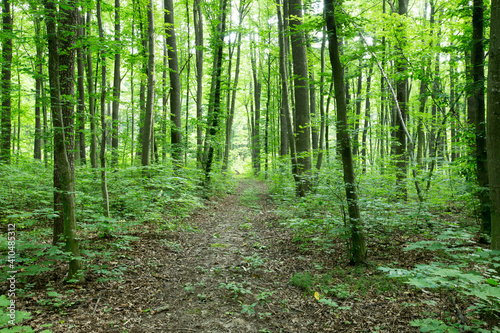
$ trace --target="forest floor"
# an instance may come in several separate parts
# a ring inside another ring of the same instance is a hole
[[[400,266],[408,267],[428,259],[427,255],[419,252],[415,258],[410,252],[401,253],[401,247],[386,249],[384,244],[370,244],[373,265],[363,268],[352,268],[346,260],[345,240],[341,240],[329,251],[300,248],[289,229],[280,226],[264,182],[248,179],[239,179],[236,189],[223,197],[208,200],[203,208],[193,213],[187,220],[192,230],[171,231],[162,229],[155,224],[141,226],[130,233],[138,238],[110,262],[96,260],[92,264],[100,265],[110,271],[123,271],[121,278],[116,280],[103,278],[110,275],[94,273],[86,275],[86,282],[80,285],[65,285],[61,283],[63,276],[51,276],[64,306],[52,307],[40,305],[41,291],[37,291],[31,296],[20,301],[17,308],[33,313],[33,318],[25,323],[39,331],[45,327],[55,332],[296,332],[418,332],[408,323],[427,311],[436,313],[450,310],[448,296],[436,298],[389,279],[376,268],[378,262],[398,261]],[[310,289],[311,274],[296,275],[310,270],[337,292],[330,302],[317,302],[314,289]],[[428,298],[429,307],[419,303]],[[106,242],[96,238],[95,245]],[[378,248],[383,257],[375,257]],[[289,283],[295,274],[295,283]],[[464,308],[462,303],[452,305]]]

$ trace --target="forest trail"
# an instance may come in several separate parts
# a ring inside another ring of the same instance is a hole
[[[251,179],[238,179],[238,185],[230,194],[207,201],[205,205],[185,220],[192,228],[188,230],[165,230],[146,226],[135,233],[138,238],[113,261],[104,261],[100,264],[114,270],[126,267],[120,280],[103,280],[96,276],[87,276],[87,283],[68,297],[79,300],[64,313],[45,313],[33,321],[40,323],[53,323],[52,332],[137,332],[201,332],[371,332],[380,324],[389,328],[380,332],[404,332],[417,331],[407,325],[412,311],[409,307],[401,308],[399,302],[411,300],[415,295],[401,292],[402,297],[388,301],[384,295],[376,294],[374,285],[367,295],[348,294],[337,302],[346,308],[335,309],[331,306],[318,302],[313,296],[313,289],[307,292],[289,283],[294,274],[312,270],[319,273],[337,269],[340,275],[329,278],[334,285],[343,285],[340,250],[345,246],[340,240],[335,254],[310,251],[299,246],[288,229],[279,227],[265,183]]]

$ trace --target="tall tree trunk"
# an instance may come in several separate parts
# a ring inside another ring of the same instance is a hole
[[[340,147],[343,167],[344,181],[350,225],[351,237],[351,251],[353,264],[363,264],[366,260],[366,247],[358,201],[352,153],[347,120],[347,108],[342,67],[340,60],[335,17],[335,12],[333,0],[324,0],[324,8],[328,34],[330,60],[334,77],[335,93],[335,98],[337,102],[337,140]]]
[[[406,72],[407,68],[406,60],[403,54],[403,44],[398,47],[398,52],[402,53],[396,61],[396,71],[398,74],[399,78],[396,83],[397,97],[401,112],[401,118],[396,116],[396,124],[398,125],[396,133],[397,144],[395,148],[396,160],[396,176],[397,196],[406,201],[408,196],[406,184],[407,168],[407,153],[406,136],[404,128],[405,124],[401,122],[407,120],[407,102],[408,98],[407,94],[408,86],[408,81]],[[399,0],[398,12],[400,16],[406,16],[408,9],[408,0]],[[404,37],[401,37],[401,44],[405,43]],[[404,29],[404,27],[400,27],[400,29]]]
[[[35,65],[35,112],[35,129],[34,152],[34,158],[40,160],[42,159],[42,142],[43,138],[42,123],[42,117],[41,112],[43,100],[42,99],[41,93],[43,77],[43,48],[41,36],[41,28],[40,19],[37,14],[34,17],[35,37],[34,35],[36,52]],[[37,6],[33,6],[35,11]]]
[[[299,176],[301,177],[297,191],[297,195],[303,197],[311,190],[310,186],[311,156],[311,136],[309,106],[309,94],[308,71],[306,47],[304,33],[302,27],[303,22],[302,7],[302,0],[288,0],[289,6],[289,21],[291,32],[291,41],[293,61],[295,101],[296,116],[295,118],[297,159]]]
[[[146,104],[142,142],[142,165],[144,168],[144,175],[148,177],[150,176],[149,170],[150,160],[150,147],[152,142],[153,128],[153,116],[155,80],[155,42],[154,7],[153,0],[150,0],[148,7],[148,43],[149,47],[148,66],[148,72],[147,93]]]
[[[112,142],[111,144],[112,148],[112,156],[111,165],[115,167],[118,163],[119,125],[119,107],[120,103],[121,81],[120,73],[121,57],[121,50],[120,37],[121,33],[120,16],[120,0],[115,0],[115,35],[114,39],[116,44],[115,47],[114,68],[114,72],[113,83],[114,84],[113,91],[112,114],[112,128],[111,132]]]
[[[319,150],[317,158],[316,167],[317,171],[321,169],[324,154],[325,134],[325,120],[326,122],[325,113],[325,100],[324,95],[325,77],[324,72],[325,74],[325,60],[326,38],[326,34],[324,30],[323,33],[320,55],[321,53],[321,67],[320,90],[319,92],[320,96],[320,120],[319,143]]]
[[[197,83],[196,98],[196,115],[197,123],[196,127],[197,157],[197,164],[200,168],[202,164],[203,129],[202,122],[203,115],[202,114],[203,92],[203,22],[201,8],[201,0],[194,0],[193,7],[193,19],[195,34],[196,64],[196,79]]]
[[[79,159],[81,164],[86,164],[86,154],[85,131],[85,123],[86,119],[85,114],[85,96],[84,75],[85,77],[84,68],[84,56],[81,43],[76,50],[77,54],[77,89],[78,93],[77,106],[77,113],[78,129],[77,131]],[[78,24],[77,31],[77,37],[81,42],[83,39],[83,20],[79,10],[77,13]]]
[[[47,37],[49,54],[49,74],[51,107],[54,132],[54,186],[61,197],[61,203],[54,201],[55,209],[62,219],[62,233],[57,218],[54,224],[54,235],[53,243],[57,244],[62,238],[66,245],[66,251],[71,253],[72,257],[69,262],[68,280],[83,278],[77,272],[81,269],[79,247],[76,235],[76,217],[74,165],[71,165],[70,149],[71,143],[69,139],[72,133],[72,125],[65,123],[64,117],[73,116],[73,105],[71,101],[74,91],[74,52],[73,46],[76,27],[76,8],[73,1],[66,2],[64,8],[61,8],[61,15],[59,23],[59,34],[65,38],[59,37],[56,28],[56,7],[54,2],[45,0]],[[62,94],[68,94],[66,100],[61,99]],[[66,129],[69,133],[65,133]]]
[[[89,41],[86,45],[86,58],[87,80],[89,101],[88,105],[90,117],[91,137],[90,154],[91,164],[92,168],[97,168],[97,142],[95,106],[94,86],[93,81],[94,77],[93,70],[92,57],[92,53],[90,41],[91,23],[91,10],[89,9],[87,13],[86,24],[86,34]]]
[[[359,147],[359,133],[360,121],[362,101],[361,97],[362,85],[363,72],[361,60],[359,62],[359,75],[357,81],[357,86],[355,104],[356,107],[355,112],[354,121],[353,144],[353,155],[356,156],[358,155]]]
[[[484,5],[483,0],[473,0],[473,16],[472,20],[473,28],[473,39],[471,63],[473,82],[473,98],[476,109],[475,116],[476,155],[477,173],[477,180],[480,188],[479,195],[481,206],[481,232],[489,235],[491,232],[491,214],[490,209],[488,173],[487,164],[486,140],[485,119],[484,72]]]
[[[489,50],[488,83],[488,93],[487,140],[489,177],[491,212],[491,250],[500,250],[500,57],[500,0],[492,0],[491,7],[490,41]]]
[[[285,41],[286,32],[284,16],[281,11],[282,6],[281,4],[281,0],[276,0],[278,21],[279,37],[279,64],[281,88],[281,97],[283,120],[282,120],[285,124],[288,143],[290,150],[290,156],[292,168],[292,173],[294,177],[297,188],[300,181],[298,177],[298,166],[296,152],[296,148],[292,117],[291,117],[289,92],[288,83],[287,58],[288,53],[287,44]]]
[[[253,46],[251,50],[251,56],[252,72],[254,87],[254,107],[255,105],[254,114],[254,131],[252,139],[252,147],[254,159],[253,164],[254,171],[257,175],[259,173],[261,168],[260,159],[260,113],[261,109],[260,105],[261,93],[261,85],[259,71],[257,65],[258,59],[258,55],[256,51],[257,47],[253,41]]]
[[[109,218],[110,217],[109,204],[109,198],[107,186],[106,165],[106,156],[105,156],[107,140],[107,134],[106,111],[105,113],[106,105],[107,83],[106,75],[107,77],[107,70],[105,48],[105,43],[101,9],[101,0],[97,0],[97,16],[99,32],[99,37],[101,45],[100,60],[102,64],[101,67],[101,92],[100,103],[101,125],[101,138],[100,157],[101,179],[101,192],[103,200],[103,207],[105,216]]]
[[[215,37],[214,64],[212,81],[214,85],[212,90],[214,95],[211,99],[213,102],[213,115],[208,119],[209,123],[206,141],[208,146],[207,158],[205,165],[205,186],[208,186],[210,182],[214,153],[214,142],[217,132],[221,110],[221,92],[222,70],[223,57],[224,39],[226,23],[226,18],[227,0],[221,0],[220,5],[220,10],[219,23],[215,32]]]
[[[1,99],[2,103],[1,114],[1,135],[0,140],[1,144],[0,149],[0,163],[10,164],[11,160],[11,130],[11,77],[12,53],[12,40],[13,32],[11,10],[11,1],[7,0],[3,0],[2,17],[2,30],[4,35],[2,45],[2,58],[1,81]]]
[[[370,111],[370,98],[371,80],[373,73],[373,66],[371,63],[367,79],[366,89],[365,108],[364,124],[362,134],[362,146],[361,153],[363,162],[363,168],[362,170],[365,174],[367,166],[367,143],[368,129],[370,125],[371,116]]]
[[[167,34],[168,54],[169,61],[170,93],[171,122],[171,134],[172,156],[172,161],[174,168],[178,168],[182,162],[182,134],[181,111],[181,87],[178,63],[177,55],[176,38],[174,24],[174,15],[173,0],[165,0],[164,4],[166,11],[164,16],[165,24],[165,33]]]
[[[236,100],[236,95],[238,87],[240,68],[241,50],[242,28],[242,23],[244,18],[248,12],[250,2],[246,2],[245,0],[241,0],[238,8],[239,18],[239,22],[237,36],[237,47],[236,56],[235,75],[234,80],[231,91],[231,97],[229,110],[228,117],[226,121],[226,138],[224,156],[223,167],[223,171],[227,171],[229,164],[229,154],[231,141],[233,121],[234,119]]]

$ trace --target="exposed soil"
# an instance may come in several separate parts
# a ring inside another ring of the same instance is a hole
[[[280,227],[271,202],[267,196],[265,183],[245,179],[239,181],[234,193],[207,202],[205,208],[196,212],[186,221],[198,231],[174,231],[162,230],[156,226],[148,226],[134,233],[141,239],[131,243],[132,249],[124,250],[113,262],[93,262],[113,268],[126,267],[121,280],[97,281],[105,275],[89,274],[85,283],[79,286],[59,284],[63,276],[57,276],[55,289],[61,293],[70,306],[61,308],[42,306],[37,302],[43,296],[42,291],[35,291],[34,296],[19,301],[18,309],[31,312],[34,318],[26,323],[38,331],[43,329],[42,324],[54,324],[48,328],[56,332],[336,332],[417,332],[416,328],[410,326],[409,321],[417,318],[422,311],[445,311],[450,306],[446,297],[435,299],[435,308],[422,308],[422,304],[408,307],[430,296],[403,286],[387,295],[379,291],[379,286],[374,285],[362,294],[355,293],[336,302],[345,309],[336,309],[315,299],[312,292],[306,292],[289,283],[294,273],[315,269],[319,273],[348,265],[345,253],[345,243],[341,239],[331,252],[304,250],[295,242],[289,231]],[[410,253],[397,251],[388,258],[380,258],[381,261],[389,260],[412,261]],[[367,268],[362,272],[366,275],[380,274],[376,269]],[[370,244],[373,259],[378,259],[373,254],[381,244]],[[340,275],[331,277],[339,284],[343,282]],[[381,248],[380,253],[385,255],[386,249]]]

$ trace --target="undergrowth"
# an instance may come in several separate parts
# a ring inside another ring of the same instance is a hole
[[[457,176],[457,169],[450,165],[435,173],[429,192],[424,192],[425,202],[418,202],[411,177],[407,185],[409,196],[407,201],[397,200],[394,191],[395,179],[390,172],[369,171],[358,176],[359,205],[362,213],[362,221],[368,248],[368,266],[376,267],[387,277],[383,280],[371,271],[359,278],[378,287],[381,293],[389,293],[399,284],[406,284],[415,289],[432,295],[454,311],[420,312],[411,323],[423,332],[457,332],[461,331],[482,332],[499,331],[500,305],[498,253],[490,251],[476,242],[479,231],[478,214],[478,200],[474,195],[475,185]],[[324,169],[312,178],[313,190],[303,198],[296,198],[293,179],[280,171],[271,175],[269,187],[280,217],[280,225],[293,231],[294,242],[300,251],[311,254],[318,250],[335,254],[339,266],[349,262],[348,251],[350,238],[345,193],[340,165],[336,165]],[[306,271],[297,273],[291,277],[290,284],[315,297],[318,301],[338,309],[344,296],[352,295],[356,283],[346,275],[334,284],[328,281],[332,279],[331,272],[319,274]],[[343,257],[339,257],[338,247],[344,248]],[[425,183],[425,174],[421,171],[420,182]],[[409,263],[414,268],[407,268]],[[363,286],[356,291],[363,291]]]

